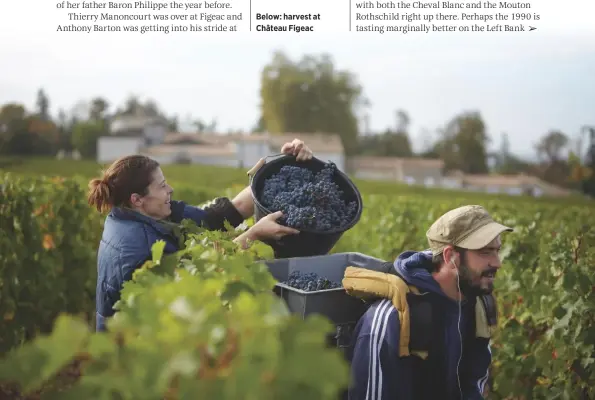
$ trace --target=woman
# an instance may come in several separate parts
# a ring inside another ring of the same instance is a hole
[[[158,239],[166,242],[164,253],[172,253],[178,250],[178,240],[171,231],[166,221],[179,223],[184,219],[190,219],[210,230],[224,230],[224,221],[228,221],[235,228],[253,214],[254,205],[250,187],[246,187],[233,200],[223,197],[217,198],[213,204],[203,209],[170,199],[174,190],[167,183],[159,164],[155,160],[139,155],[131,155],[115,161],[104,173],[102,179],[94,179],[89,182],[88,202],[100,212],[109,211],[106,219],[103,233],[98,252],[98,276],[96,292],[96,331],[105,331],[105,319],[114,315],[113,305],[120,299],[120,292],[124,282],[131,279],[133,272],[151,257],[151,247]],[[286,235],[300,233],[296,230],[279,224],[275,221],[283,215],[280,211],[263,217],[249,229],[233,240],[245,249],[250,241],[268,239],[278,239]],[[312,151],[300,140],[296,139],[292,142],[283,144],[281,153],[295,155],[298,161],[312,159]]]

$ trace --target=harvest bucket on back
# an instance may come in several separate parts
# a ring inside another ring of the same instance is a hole
[[[328,346],[338,348],[347,362],[352,343],[352,333],[358,321],[366,311],[369,305],[366,301],[348,294],[342,284],[346,268],[357,267],[380,272],[386,272],[392,268],[392,263],[363,254],[354,252],[316,256],[264,261],[277,282],[274,288],[274,293],[282,299],[291,313],[303,318],[313,314],[318,314],[327,318],[333,326],[333,330],[329,332],[326,339]],[[311,274],[316,274],[319,278],[327,283],[323,288],[311,287],[307,281],[311,279]],[[339,399],[347,399],[347,387],[340,395]]]

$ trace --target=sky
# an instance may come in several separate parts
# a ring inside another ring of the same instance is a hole
[[[534,144],[546,131],[558,129],[575,138],[583,125],[595,125],[595,27],[586,24],[590,12],[581,0],[568,0],[566,9],[542,8],[542,22],[535,21],[536,31],[511,34],[361,34],[347,31],[338,21],[342,14],[316,33],[282,34],[243,32],[214,35],[183,33],[173,34],[75,33],[55,32],[57,23],[67,23],[63,10],[56,10],[56,0],[4,1],[0,7],[0,104],[18,102],[34,108],[36,91],[43,87],[50,99],[51,112],[56,113],[59,108],[70,110],[77,101],[103,96],[114,106],[121,105],[130,94],[153,99],[166,113],[217,121],[220,130],[237,129],[249,130],[257,121],[259,114],[259,81],[262,68],[270,61],[275,50],[282,50],[295,60],[307,54],[330,53],[337,68],[354,73],[371,103],[368,111],[371,130],[378,131],[395,125],[395,110],[404,109],[411,119],[410,134],[416,149],[420,149],[426,131],[432,134],[460,112],[479,111],[484,119],[494,148],[499,148],[501,133],[508,133],[513,153],[526,157],[535,157]],[[275,5],[282,12],[289,2],[281,0]],[[312,10],[321,1],[304,0]],[[331,15],[328,7],[320,13]],[[246,31],[248,20],[240,26]]]

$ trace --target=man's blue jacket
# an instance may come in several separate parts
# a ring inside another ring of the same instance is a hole
[[[115,312],[112,307],[120,298],[120,294],[124,282],[130,280],[134,271],[141,266],[147,260],[151,258],[151,247],[157,240],[164,240],[166,244],[164,253],[169,254],[179,250],[178,239],[167,227],[156,220],[126,208],[114,207],[106,217],[104,229],[98,251],[98,275],[96,291],[96,331],[104,331],[106,318],[113,316]],[[223,230],[225,219],[236,228],[244,219],[227,198],[217,198],[213,204],[203,210],[180,201],[171,201],[171,214],[168,220],[175,223],[179,223],[184,219],[190,219],[197,224],[211,230]]]
[[[353,346],[348,358],[351,364],[351,375],[352,383],[349,389],[349,400],[476,400],[484,398],[482,394],[488,378],[488,369],[491,362],[491,353],[488,339],[475,337],[475,299],[469,299],[460,305],[446,296],[431,275],[427,267],[432,257],[430,252],[416,252],[408,251],[400,255],[394,262],[394,268],[409,284],[417,287],[430,300],[432,311],[432,328],[430,334],[429,358],[423,360],[416,356],[399,357],[399,345],[400,323],[398,313],[389,299],[376,300],[359,320],[353,335]]]

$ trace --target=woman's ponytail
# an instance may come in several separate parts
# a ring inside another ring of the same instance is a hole
[[[89,205],[96,208],[100,212],[109,211],[113,205],[109,186],[105,180],[101,179],[93,179],[89,182],[88,203]]]

